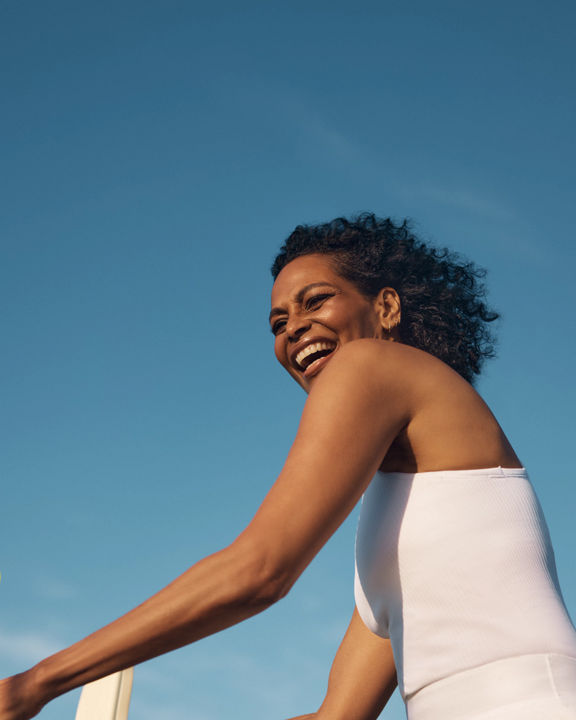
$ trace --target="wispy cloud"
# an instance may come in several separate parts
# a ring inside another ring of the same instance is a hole
[[[294,698],[305,697],[308,682],[315,688],[323,689],[329,666],[326,661],[322,662],[302,656],[299,651],[289,650],[280,656],[268,654],[263,648],[246,649],[206,648],[197,652],[185,652],[165,659],[161,668],[146,664],[135,669],[132,712],[135,720],[152,720],[152,716],[169,717],[173,720],[217,720],[227,702],[237,703],[237,711],[253,708],[255,717],[278,716],[278,709],[293,707]]]
[[[490,217],[496,220],[514,220],[515,214],[511,208],[479,191],[467,188],[452,188],[441,184],[435,185],[427,183],[418,183],[404,188],[402,194],[411,199],[420,199],[429,200],[448,207],[456,208],[479,215]]]
[[[322,146],[334,156],[339,159],[347,161],[356,161],[360,159],[361,151],[351,139],[347,137],[335,127],[329,125],[320,115],[315,113],[310,110],[306,110],[302,115],[298,115],[300,127],[304,132],[316,146]]]
[[[34,664],[45,657],[54,653],[63,647],[63,643],[55,638],[46,634],[30,632],[6,632],[0,630],[0,657],[11,662],[27,664]]]
[[[326,118],[320,110],[296,95],[287,95],[278,99],[278,105],[284,118],[305,142],[350,166],[361,167],[377,174],[385,185],[387,194],[396,195],[414,207],[423,202],[432,202],[446,208],[457,209],[478,216],[500,222],[514,222],[518,220],[517,214],[512,207],[500,199],[492,196],[487,189],[474,187],[474,181],[467,184],[464,177],[461,185],[454,187],[441,178],[436,182],[432,180],[419,178],[413,182],[403,176],[403,172],[392,171],[387,160],[382,153],[383,147],[369,147],[344,133],[331,118]]]
[[[364,162],[368,159],[364,157],[365,151],[358,143],[338,128],[335,123],[330,122],[312,105],[296,94],[286,92],[277,98],[277,108],[284,122],[308,144],[319,150],[323,150],[338,160],[355,164],[360,161]]]
[[[36,582],[36,592],[42,599],[51,600],[71,600],[77,598],[78,594],[78,588],[71,583],[67,581],[55,578],[39,578]]]
[[[158,720],[158,718],[170,718],[170,720],[219,720],[216,714],[212,717],[206,714],[206,711],[199,712],[188,703],[182,703],[180,704],[168,701],[164,703],[157,703],[149,702],[142,704],[136,700],[132,700],[129,716],[133,716],[140,720]]]
[[[455,188],[440,180],[436,185],[430,181],[399,185],[398,190],[404,200],[416,206],[426,203],[431,203],[448,212],[456,212],[467,215],[470,222],[474,222],[476,230],[489,227],[490,231],[485,241],[490,243],[495,252],[508,257],[513,255],[517,262],[542,264],[546,266],[557,261],[554,254],[549,252],[549,248],[536,234],[527,217],[522,215],[510,204],[493,196],[487,188],[479,187],[473,178],[463,178],[461,187]]]

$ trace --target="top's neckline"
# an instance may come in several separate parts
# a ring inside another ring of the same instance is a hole
[[[378,475],[393,476],[399,476],[415,478],[428,477],[460,476],[464,475],[469,476],[523,476],[527,474],[526,469],[522,467],[505,468],[507,467],[496,466],[497,467],[468,469],[446,470],[441,470],[417,472],[402,472],[398,471],[390,472],[378,471]]]

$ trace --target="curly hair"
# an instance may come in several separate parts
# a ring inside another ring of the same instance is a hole
[[[392,286],[400,296],[402,311],[400,341],[428,352],[445,362],[471,383],[480,372],[485,359],[494,356],[495,339],[487,325],[500,317],[485,302],[486,290],[482,280],[487,272],[447,249],[435,249],[415,236],[407,219],[396,225],[390,218],[382,219],[371,213],[364,213],[349,219],[341,217],[324,224],[297,226],[282,247],[271,268],[274,279],[289,262],[300,256],[319,253],[332,256],[335,272],[354,284],[366,297],[375,297],[382,287]]]

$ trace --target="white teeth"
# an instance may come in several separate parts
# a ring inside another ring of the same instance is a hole
[[[313,343],[307,346],[297,354],[295,359],[297,364],[301,367],[303,360],[311,354],[324,350],[334,350],[334,344],[325,342],[316,342],[318,343]]]

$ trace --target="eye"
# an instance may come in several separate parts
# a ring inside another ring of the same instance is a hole
[[[271,328],[271,332],[275,335],[279,334],[284,328],[286,324],[286,320],[284,319],[279,319],[272,323]]]
[[[305,306],[305,310],[312,310],[320,306],[328,298],[332,297],[332,293],[323,293],[321,294],[313,295],[306,301]]]

